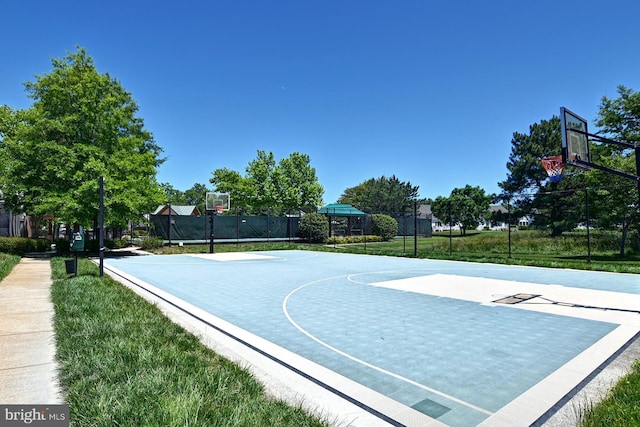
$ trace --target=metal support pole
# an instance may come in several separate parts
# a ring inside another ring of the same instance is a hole
[[[171,232],[172,218],[172,214],[171,212],[172,210],[170,202],[168,205],[169,210],[168,215],[168,244],[170,248],[172,246],[171,237]]]
[[[450,257],[452,254],[452,203],[450,199],[449,201],[449,251]]]
[[[417,250],[418,232],[418,228],[417,207],[417,202],[418,201],[414,200],[414,257],[417,258]]]
[[[511,259],[512,257],[512,246],[511,225],[511,213],[510,196],[507,200],[508,210],[508,258]]]
[[[210,242],[209,253],[213,254],[214,252],[214,218],[215,212],[211,210],[210,215]]]
[[[366,214],[362,217],[363,225],[363,230],[364,246],[364,250],[366,253],[367,247],[367,214],[365,213]]]
[[[585,205],[586,219],[587,237],[588,255],[587,262],[591,264],[591,250],[590,229],[590,225],[589,202],[589,197],[588,188],[585,188]]]
[[[104,277],[104,178],[102,175],[99,179],[99,273],[100,277]],[[76,276],[77,274],[77,252],[76,254]]]
[[[406,212],[404,212],[405,207],[403,207],[403,211],[402,215],[403,219],[403,229],[404,227],[403,234],[403,255],[406,254],[406,233],[407,229]]]

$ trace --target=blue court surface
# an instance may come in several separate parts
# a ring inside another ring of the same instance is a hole
[[[298,356],[287,361],[285,356],[271,356],[281,364],[374,415],[384,423],[399,425],[469,426],[486,425],[532,425],[545,418],[549,410],[620,349],[637,337],[640,325],[640,277],[633,275],[458,262],[300,251],[262,252],[122,257],[105,259],[105,270],[160,295],[171,295],[170,302],[186,311],[196,308],[246,333],[240,341],[251,351]]]

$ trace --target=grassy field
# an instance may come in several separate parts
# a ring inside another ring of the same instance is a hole
[[[631,250],[623,257],[618,256],[618,234],[606,232],[592,232],[590,263],[586,233],[582,232],[571,233],[558,237],[551,237],[545,233],[534,231],[526,231],[512,232],[510,252],[508,232],[490,232],[471,232],[464,236],[454,233],[449,237],[448,233],[437,234],[430,238],[419,237],[416,245],[418,258],[446,259],[477,262],[484,262],[545,267],[632,273],[640,274],[640,254]],[[214,248],[215,252],[294,249],[357,253],[377,255],[414,257],[414,238],[410,237],[398,237],[388,242],[377,242],[342,244],[312,245],[301,243],[234,243],[216,244]],[[160,254],[195,253],[209,253],[209,245],[174,245],[154,250]]]
[[[583,416],[582,427],[619,427],[640,426],[640,361],[636,360],[634,364],[632,372],[620,380],[605,399],[596,405],[590,404],[586,405]]]
[[[60,365],[60,380],[70,406],[72,426],[329,426],[329,422],[308,414],[300,407],[290,406],[267,395],[262,385],[246,370],[218,355],[201,344],[198,339],[166,318],[158,309],[112,279],[97,277],[97,267],[85,259],[80,259],[78,278],[67,278],[62,259],[54,259],[52,263],[54,282],[52,296],[56,312],[54,320],[57,340],[57,355]]]

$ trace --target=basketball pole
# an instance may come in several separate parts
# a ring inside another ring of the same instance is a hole
[[[99,276],[102,277],[104,276],[104,177],[100,175],[99,182]],[[77,252],[76,254],[76,275],[77,273]]]
[[[212,254],[214,253],[214,219],[215,211],[211,211],[210,215],[210,242],[209,253]]]

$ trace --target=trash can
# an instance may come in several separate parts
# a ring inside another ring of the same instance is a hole
[[[75,262],[74,258],[69,260],[65,260],[66,273],[68,274],[72,274],[76,273]]]

